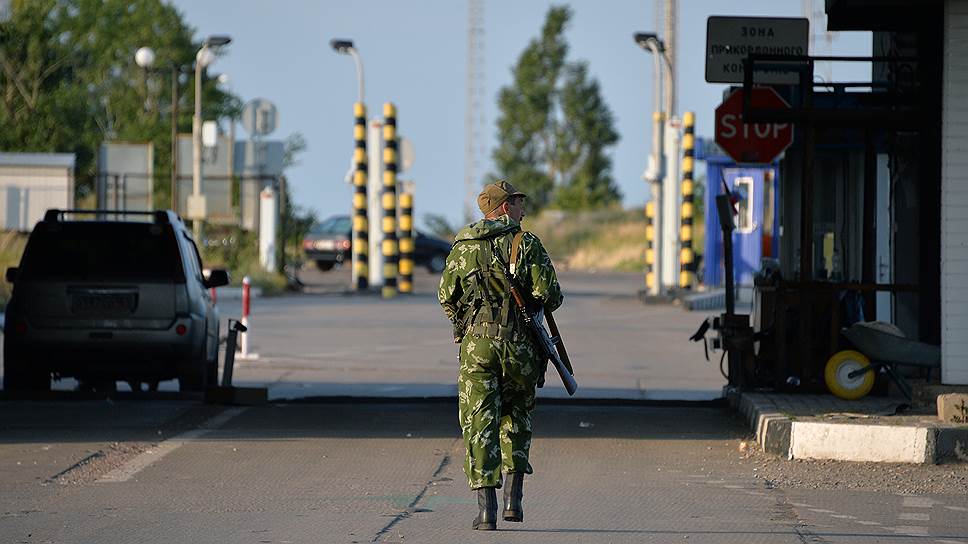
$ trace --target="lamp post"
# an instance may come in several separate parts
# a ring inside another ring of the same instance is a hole
[[[202,77],[204,69],[215,60],[214,48],[223,46],[231,42],[231,37],[222,35],[217,35],[206,38],[196,55],[195,72],[195,106],[193,118],[193,181],[192,194],[188,203],[188,217],[193,220],[193,234],[197,243],[202,244],[202,222],[206,214],[206,207],[205,198],[201,191],[202,171],[202,128],[201,109]]]
[[[353,59],[356,66],[358,85],[358,103],[365,103],[364,98],[364,78],[362,62],[359,54],[352,41],[343,39],[333,39],[330,43],[331,47],[338,53],[350,55]]]
[[[178,78],[183,67],[173,63],[168,68],[171,78],[171,174],[170,178],[171,210],[177,210],[176,194],[177,180],[177,148],[178,92]],[[153,68],[156,57],[153,49],[149,47],[140,47],[135,54],[135,61],[137,65],[148,71],[160,71]]]
[[[662,275],[664,260],[663,255],[665,236],[663,225],[663,189],[662,184],[666,171],[666,165],[664,149],[665,119],[669,113],[668,109],[663,110],[663,80],[662,67],[663,59],[669,66],[663,42],[654,33],[636,32],[633,37],[636,44],[653,54],[654,64],[654,101],[652,146],[651,163],[644,176],[652,185],[651,192],[655,201],[653,222],[656,234],[654,238],[655,272],[653,285],[650,286],[651,295],[657,296],[663,294]]]
[[[368,214],[368,189],[367,132],[363,68],[361,58],[352,41],[344,39],[333,39],[329,43],[335,52],[352,56],[356,67],[358,87],[358,99],[354,107],[354,152],[351,165],[351,171],[347,177],[352,179],[354,187],[353,206],[352,255],[351,285],[354,289],[362,291],[369,287],[371,256],[371,232],[376,233],[369,227]],[[373,270],[377,270],[375,263]]]

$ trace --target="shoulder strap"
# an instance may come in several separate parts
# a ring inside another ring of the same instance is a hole
[[[512,241],[511,247],[510,260],[509,269],[510,267],[510,273],[514,276],[516,268],[516,263],[521,243],[524,235],[524,231],[518,231],[515,235]]]

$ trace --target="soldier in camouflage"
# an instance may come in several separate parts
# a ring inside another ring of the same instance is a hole
[[[501,487],[501,471],[505,473],[503,518],[508,521],[524,521],[521,503],[524,474],[534,473],[529,461],[532,432],[531,413],[535,404],[535,387],[543,383],[547,361],[542,359],[511,299],[508,264],[525,292],[530,294],[533,304],[542,304],[548,313],[562,305],[562,295],[550,257],[537,237],[524,232],[515,264],[510,262],[512,239],[521,229],[525,196],[504,180],[486,186],[477,199],[484,219],[467,226],[458,233],[440,282],[439,301],[453,325],[455,342],[460,343],[458,388],[460,424],[466,449],[464,469],[470,488],[478,491],[479,514],[472,524],[474,529],[491,530],[496,529],[497,507],[496,489]]]

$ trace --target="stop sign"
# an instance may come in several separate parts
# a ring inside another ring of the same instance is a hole
[[[744,90],[738,89],[729,95],[715,110],[715,142],[732,158],[738,163],[769,164],[793,142],[793,126],[788,123],[743,123],[742,116]],[[789,104],[771,87],[754,87],[752,91],[751,104],[752,108],[774,109],[790,109]]]

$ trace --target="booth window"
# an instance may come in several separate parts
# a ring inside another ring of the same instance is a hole
[[[738,214],[736,230],[740,233],[750,233],[754,231],[756,227],[753,215],[753,209],[754,207],[752,203],[754,184],[753,178],[748,176],[744,176],[735,178],[733,191],[734,195],[737,199],[737,206]]]

